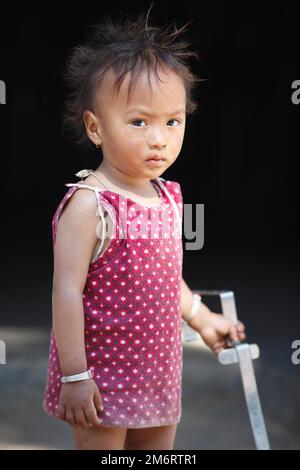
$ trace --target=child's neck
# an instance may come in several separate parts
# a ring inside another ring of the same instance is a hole
[[[135,178],[129,178],[118,170],[112,167],[109,167],[103,163],[95,170],[101,178],[105,184],[127,191],[132,192],[143,197],[149,197],[153,196],[153,187],[150,182],[150,178],[142,178],[138,180]]]

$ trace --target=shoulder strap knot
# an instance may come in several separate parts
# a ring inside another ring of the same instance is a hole
[[[92,173],[93,173],[93,170],[91,169],[84,169],[82,170],[81,170],[75,174],[76,176],[80,178],[84,178],[88,176]]]

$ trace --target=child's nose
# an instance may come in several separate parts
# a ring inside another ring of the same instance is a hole
[[[166,134],[165,130],[157,126],[151,130],[151,133],[149,137],[149,143],[152,148],[154,147],[162,149],[166,146],[167,141]]]

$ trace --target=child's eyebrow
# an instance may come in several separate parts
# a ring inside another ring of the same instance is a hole
[[[127,110],[127,114],[135,113],[139,113],[153,117],[155,116],[155,113],[153,113],[146,109],[140,108],[135,108]],[[170,113],[166,113],[165,116],[171,116],[180,114],[186,112],[186,110],[182,108],[176,110],[175,111]]]

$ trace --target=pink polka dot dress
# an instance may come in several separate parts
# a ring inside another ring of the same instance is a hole
[[[82,295],[85,326],[84,331],[87,363],[101,394],[104,410],[97,413],[102,420],[102,426],[133,428],[142,428],[168,425],[177,423],[181,420],[182,373],[182,321],[181,298],[182,260],[182,238],[181,234],[183,207],[181,188],[178,182],[166,180],[160,177],[150,181],[160,196],[160,205],[148,207],[112,191],[95,186],[86,186],[82,182],[65,185],[70,187],[57,208],[52,221],[53,247],[55,242],[58,219],[65,204],[75,191],[82,187],[93,190],[97,199],[99,213],[102,218],[104,208],[113,221],[114,232],[104,252],[92,260],[88,270],[87,280]],[[54,335],[52,327],[50,337],[50,346],[46,385],[43,403],[43,407],[47,414],[58,419],[56,412],[60,394],[62,373]]]

